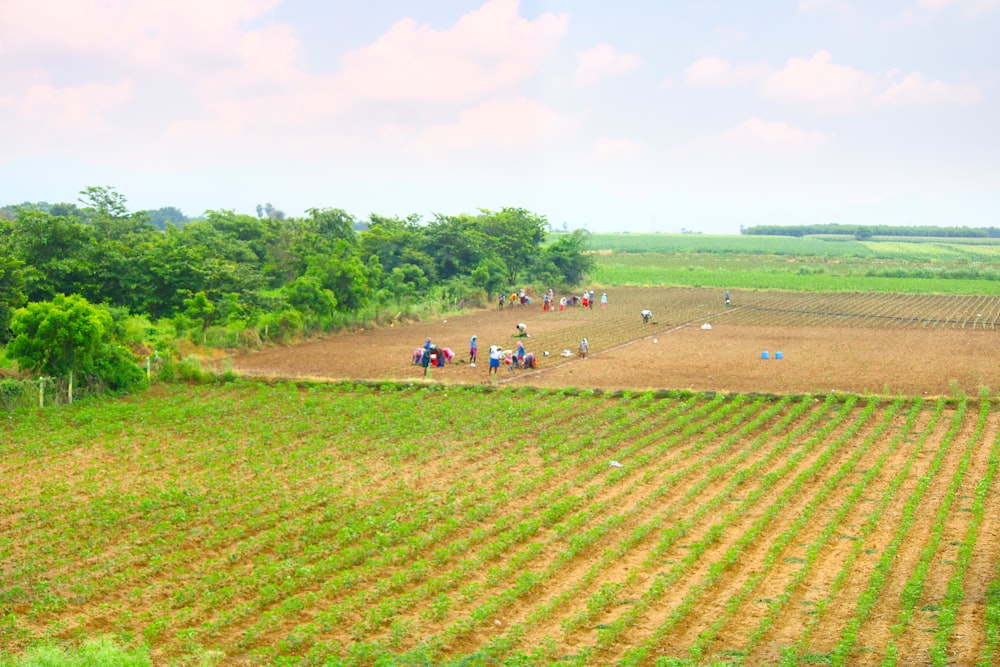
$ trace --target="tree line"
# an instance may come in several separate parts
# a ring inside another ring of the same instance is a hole
[[[544,216],[516,207],[449,215],[390,217],[373,214],[361,221],[339,208],[310,208],[303,217],[287,217],[269,204],[255,216],[211,209],[198,219],[157,220],[147,211],[129,211],[126,198],[112,187],[87,187],[77,204],[22,204],[0,208],[0,346],[25,333],[24,318],[34,304],[67,304],[66,297],[107,311],[106,329],[132,332],[130,338],[165,338],[187,336],[204,343],[256,345],[263,338],[281,341],[367,319],[406,316],[429,306],[485,305],[492,295],[530,283],[549,288],[579,285],[592,266],[584,230],[558,235],[554,242],[546,243],[549,224]]]
[[[828,223],[824,224],[779,226],[775,225],[763,225],[741,228],[741,233],[748,235],[773,235],[801,237],[811,235],[846,235],[861,239],[871,238],[875,236],[900,237],[980,238],[1000,238],[1000,228],[993,227],[979,228],[944,226],[905,226],[883,225],[862,225]]]

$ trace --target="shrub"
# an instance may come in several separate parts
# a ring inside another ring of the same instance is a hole
[[[148,653],[141,649],[129,650],[115,644],[112,640],[104,638],[89,640],[83,643],[79,648],[69,649],[53,646],[42,646],[31,649],[20,657],[10,658],[0,655],[0,667],[147,667],[152,664]]]

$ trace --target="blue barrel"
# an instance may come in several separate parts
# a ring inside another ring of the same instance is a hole
[[[776,351],[775,354],[775,358],[776,360],[780,360],[783,359],[783,353],[780,351]]]
[[[765,350],[766,351],[762,351],[761,356],[761,358],[765,360],[769,359],[769,352]]]

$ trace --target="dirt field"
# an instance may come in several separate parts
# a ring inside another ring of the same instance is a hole
[[[491,341],[513,349],[515,325],[521,321],[528,325],[527,351],[537,353],[539,369],[512,373],[503,367],[495,382],[552,387],[566,386],[610,389],[688,389],[702,391],[785,393],[847,392],[936,396],[963,392],[974,396],[982,386],[996,390],[1000,368],[996,352],[998,332],[992,328],[955,326],[954,298],[931,304],[942,312],[937,320],[931,317],[920,327],[908,326],[904,318],[875,319],[816,317],[816,308],[838,313],[845,308],[814,295],[811,315],[766,315],[778,323],[760,326],[762,310],[725,309],[713,302],[716,290],[634,290],[612,292],[608,308],[545,312],[534,306],[482,311],[413,324],[333,336],[325,340],[237,355],[231,365],[240,374],[295,378],[422,380],[423,369],[412,364],[412,351],[428,338],[455,351],[457,363],[432,370],[431,381],[449,383],[489,383],[487,352]],[[644,327],[639,316],[640,305],[660,299],[654,312],[673,312],[677,316]],[[854,309],[883,307],[894,295],[859,295]],[[478,335],[480,360],[475,369],[467,365],[469,337]],[[590,353],[585,360],[575,354],[582,336],[589,338]],[[756,302],[781,300],[785,295],[756,296]],[[916,302],[902,306],[927,317]]]

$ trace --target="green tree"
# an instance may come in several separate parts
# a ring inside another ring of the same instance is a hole
[[[107,310],[93,305],[81,296],[57,294],[52,301],[31,303],[15,312],[11,323],[12,339],[7,348],[8,353],[24,370],[51,375],[65,375],[70,372],[91,369],[100,355],[103,344],[109,341],[113,327],[113,319]]]
[[[386,273],[406,263],[411,263],[421,267],[427,275],[425,263],[433,264],[433,260],[425,255],[422,261],[413,261],[413,254],[417,252],[422,239],[422,231],[418,224],[419,216],[411,216],[405,219],[384,217],[373,213],[370,217],[369,228],[360,235],[360,251],[364,257],[376,256]]]
[[[14,310],[24,305],[26,301],[26,297],[23,291],[24,281],[21,270],[22,262],[4,251],[0,243],[0,345],[9,339],[9,324]]]
[[[306,211],[309,216],[307,220],[310,231],[331,240],[338,239],[343,239],[353,244],[357,240],[354,228],[356,222],[354,218],[341,209],[335,208],[311,208]]]
[[[24,292],[29,301],[42,301],[52,299],[57,293],[81,293],[85,285],[92,284],[92,269],[87,255],[94,242],[92,231],[70,218],[52,215],[32,207],[18,208],[17,218],[9,225],[7,242],[3,244],[5,252],[9,252],[23,263]]]
[[[541,246],[548,224],[545,217],[531,213],[524,209],[507,207],[498,212],[481,210],[480,224],[483,231],[488,238],[493,250],[506,267],[506,277],[509,285],[516,285],[520,274],[537,258],[541,251]]]
[[[318,324],[324,316],[332,316],[337,304],[337,299],[332,291],[323,288],[320,279],[315,276],[300,276],[294,281],[284,286],[283,292],[288,303],[302,313],[312,318]]]
[[[471,277],[473,284],[483,290],[488,295],[492,295],[496,293],[504,292],[511,286],[507,283],[506,268],[500,260],[494,256],[483,260],[472,272]]]
[[[412,264],[405,264],[402,266],[394,268],[386,278],[387,287],[397,299],[403,299],[415,296],[419,294],[424,294],[428,286],[429,281],[420,268]]]
[[[562,282],[569,286],[578,285],[583,281],[588,272],[592,271],[595,263],[594,258],[584,253],[588,246],[588,232],[578,229],[568,234],[561,234],[557,240],[546,248],[542,254],[542,260],[554,267]]]
[[[437,277],[441,280],[446,280],[456,276],[469,275],[480,262],[494,253],[490,248],[490,241],[484,233],[479,219],[470,215],[445,216],[438,214],[435,220],[428,225],[424,233],[423,251],[434,260]]]
[[[331,252],[310,257],[306,275],[316,277],[324,289],[330,290],[335,295],[338,311],[357,311],[367,304],[374,288],[369,282],[368,266],[362,261],[355,246],[342,239],[336,241]]]
[[[79,200],[84,206],[82,211],[84,222],[93,226],[101,239],[126,240],[133,235],[147,233],[156,229],[149,221],[149,216],[144,212],[129,213],[126,197],[111,187],[97,186],[90,186],[79,192],[82,196]]]
[[[170,206],[148,211],[147,213],[149,223],[161,231],[169,224],[177,226],[182,226],[191,220],[180,209]]]
[[[208,328],[214,320],[216,311],[216,306],[208,297],[204,291],[200,291],[183,300],[185,308],[183,315],[190,322],[193,327],[197,327],[200,331],[203,343],[206,338]]]

